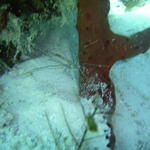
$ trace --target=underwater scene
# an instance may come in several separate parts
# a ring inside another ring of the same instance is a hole
[[[150,150],[150,120],[148,119],[150,115],[150,51],[150,0],[1,0],[0,3],[0,150]]]

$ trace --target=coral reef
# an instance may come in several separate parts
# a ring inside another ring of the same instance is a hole
[[[35,51],[35,43],[36,39],[40,37],[45,31],[42,31],[50,27],[51,28],[62,27],[66,25],[70,26],[70,24],[74,24],[75,27],[76,19],[74,16],[77,11],[76,6],[76,1],[74,0],[70,0],[69,3],[65,0],[58,0],[54,1],[44,0],[45,1],[37,0],[39,1],[31,0],[32,1],[24,0],[15,1],[9,0],[2,0],[4,1],[0,1],[1,6],[0,7],[0,43],[1,47],[4,47],[6,48],[6,52],[3,48],[1,48],[0,53],[0,57],[1,61],[0,63],[1,73],[2,73],[8,70],[6,66],[11,67],[15,64],[21,61],[25,61],[27,59],[39,56],[38,50],[36,49]],[[10,49],[10,44],[13,45],[13,55],[10,54],[7,50]],[[6,61],[6,59],[10,59],[11,60],[7,60],[12,63],[11,64]],[[3,54],[7,54],[5,53],[9,53],[7,57]]]

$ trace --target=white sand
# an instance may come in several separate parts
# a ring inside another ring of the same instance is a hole
[[[145,53],[146,54],[141,54],[133,58],[118,62],[113,65],[110,75],[114,83],[116,91],[116,98],[117,102],[115,115],[113,117],[113,121],[114,131],[116,135],[116,146],[115,150],[150,150],[150,122],[149,118],[150,114],[150,87],[149,89],[150,81],[150,50]],[[137,8],[130,12],[126,12],[122,9],[121,4],[115,11],[111,10],[109,18],[111,28],[114,32],[119,34],[129,36],[135,33],[143,30],[150,27],[150,3],[141,8]],[[113,2],[116,0],[111,0],[112,4],[116,4]],[[118,5],[113,5],[112,8],[116,6]]]
[[[46,48],[49,48],[48,56],[42,56],[38,58],[27,61],[14,67],[12,71],[4,75],[0,79],[1,94],[0,101],[2,103],[0,125],[0,150],[72,150],[76,150],[80,142],[87,124],[85,118],[81,105],[83,103],[86,117],[93,113],[95,106],[86,100],[80,99],[79,95],[78,78],[78,61],[72,59],[76,56],[71,55],[70,49],[77,50],[72,48],[73,42],[70,43],[70,39],[68,39],[64,36],[64,28],[47,32],[46,37],[47,37],[42,44],[43,52]],[[104,119],[102,114],[96,114],[94,117],[96,123],[99,129],[95,132],[88,131],[86,135],[86,139],[81,148],[83,150],[95,150],[93,149],[102,150],[111,150],[106,146],[109,142],[105,135],[110,135],[110,129],[106,124],[106,120]],[[67,126],[68,122],[70,128],[75,137],[78,144],[76,144],[71,135]],[[76,37],[76,32],[71,35]],[[56,138],[58,145],[56,146],[55,138]],[[65,118],[68,119],[66,123]],[[53,136],[54,133],[55,139]]]

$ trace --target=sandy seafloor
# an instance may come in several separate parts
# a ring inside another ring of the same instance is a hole
[[[113,117],[113,121],[112,123],[114,127],[114,131],[116,135],[116,146],[115,150],[150,150],[150,120],[148,119],[150,115],[150,87],[149,89],[150,81],[150,49],[145,53],[132,58],[121,61],[116,62],[111,69],[110,74],[111,78],[114,83],[116,92],[116,101],[117,101],[115,114]],[[129,36],[135,33],[143,30],[150,27],[150,3],[147,3],[144,7],[138,8],[138,7],[129,12],[124,13],[124,10],[119,7],[115,7],[115,11],[112,5],[112,12],[110,12],[109,19],[112,31],[122,35]],[[114,0],[111,0],[112,4],[115,4]]]
[[[77,150],[77,144],[70,133],[65,120],[67,117],[67,121],[74,135],[77,142],[80,142],[86,125],[85,117],[81,105],[78,88],[78,70],[79,68],[77,56],[78,42],[77,32],[73,26],[69,27],[64,25],[64,27],[52,29],[44,30],[46,33],[37,40],[37,47],[44,51],[50,49],[50,51],[47,56],[42,56],[25,62],[16,66],[8,73],[7,73],[0,78],[0,150]],[[116,91],[116,98],[117,102],[116,107],[116,111],[112,119],[112,123],[114,127],[114,131],[116,136],[116,146],[115,150],[150,150],[150,123],[149,119],[150,111],[150,55],[150,50],[144,54],[141,54],[136,57],[116,62],[113,66],[110,72],[111,79],[114,83]],[[125,12],[122,8],[122,5],[115,2],[115,0],[111,0],[111,10],[109,14],[109,20],[112,31],[122,35],[129,36],[146,28],[150,27],[150,9],[146,9],[146,7],[150,8],[150,5],[145,5],[145,8],[137,8],[129,12]],[[95,147],[99,150],[110,150],[107,146],[109,140],[105,137],[110,131],[102,114],[95,115],[95,120],[98,126],[98,132],[93,132],[89,131],[81,149],[86,150],[94,150]],[[92,113],[95,107],[89,102],[82,99],[86,116]]]

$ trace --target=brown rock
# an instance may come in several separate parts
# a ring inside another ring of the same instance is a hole
[[[107,15],[109,11],[109,0],[79,0],[78,7],[79,10],[78,15],[78,21],[77,26],[79,33],[80,50],[79,55],[81,68],[80,71],[80,88],[81,96],[88,98],[98,92],[102,99],[105,104],[110,106],[110,112],[113,112],[115,107],[115,93],[113,84],[109,76],[109,71],[112,65],[118,60],[128,58],[144,52],[147,50],[150,45],[149,38],[150,40],[150,29],[146,29],[145,31],[137,33],[129,38],[115,34],[110,30],[108,22]]]

